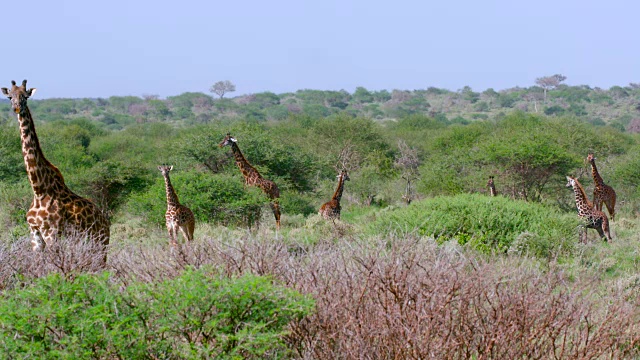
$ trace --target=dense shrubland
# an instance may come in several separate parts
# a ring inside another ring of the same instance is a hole
[[[156,96],[29,100],[44,153],[62,172],[69,188],[107,208],[112,220],[112,239],[107,269],[99,269],[92,246],[68,239],[40,254],[30,253],[24,217],[32,196],[24,171],[16,120],[5,103],[0,103],[0,221],[6,230],[0,236],[0,351],[30,356],[116,358],[202,358],[204,353],[219,357],[384,358],[568,358],[631,357],[638,354],[638,251],[640,156],[635,120],[640,91],[636,86],[605,90],[561,85],[543,95],[542,88],[452,92],[434,88],[412,91],[300,91],[290,94],[263,93],[228,99],[193,92],[158,100]],[[572,193],[564,187],[566,174],[578,175],[591,198],[593,185],[585,156],[594,151],[602,177],[618,194],[612,244],[602,243],[592,231],[586,244],[578,242],[580,229]],[[170,250],[164,228],[165,192],[159,164],[173,164],[172,181],[182,203],[192,208],[197,220],[195,242]],[[281,188],[282,230],[276,237],[267,199],[258,189],[246,187],[229,150],[217,146],[227,132],[234,134],[247,160]],[[351,181],[344,186],[342,221],[326,222],[314,213],[335,191],[335,176],[341,167],[348,168]],[[224,307],[237,303],[257,318],[249,319]],[[499,197],[488,197],[487,177],[494,176]],[[197,308],[203,315],[195,326],[188,312]],[[230,331],[227,321],[246,324]],[[59,301],[45,303],[47,295]]]

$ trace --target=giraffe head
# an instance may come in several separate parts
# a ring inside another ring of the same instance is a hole
[[[158,166],[158,170],[160,170],[163,175],[164,176],[168,176],[169,172],[173,169],[173,166],[165,165],[160,165],[162,166]]]
[[[573,177],[569,176],[566,176],[567,182],[566,187],[569,188],[569,187],[573,188],[576,183],[577,180]]]
[[[340,174],[337,175],[337,178],[342,179],[344,181],[350,181],[350,178],[347,172],[347,170],[342,170]]]
[[[23,80],[21,86],[17,86],[15,81],[11,81],[12,85],[11,89],[5,88],[1,88],[2,93],[9,98],[11,102],[12,110],[17,114],[22,115],[27,108],[27,99],[31,96],[36,92],[36,88],[27,89],[26,85],[28,80]]]
[[[231,133],[227,133],[227,134],[219,145],[219,147],[230,146],[234,143],[235,143],[238,141],[229,134]]]
[[[593,153],[589,153],[587,157],[587,160],[589,163],[593,163],[596,159],[596,158]]]
[[[488,183],[487,181],[487,186],[490,186],[494,184],[494,176],[489,176]]]

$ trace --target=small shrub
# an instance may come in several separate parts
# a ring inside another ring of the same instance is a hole
[[[394,232],[416,232],[420,235],[433,236],[440,243],[454,238],[461,244],[468,244],[472,247],[486,253],[495,251],[502,252],[509,250],[530,253],[536,256],[545,257],[560,253],[569,253],[573,247],[572,242],[578,222],[577,216],[561,213],[552,207],[520,201],[513,201],[503,197],[491,197],[475,194],[463,194],[450,197],[442,196],[412,203],[410,206],[391,212],[371,224],[375,231]]]
[[[70,278],[55,274],[39,279],[31,286],[6,293],[0,301],[0,351],[12,358],[90,358],[101,359],[124,358],[170,358],[191,359],[214,358],[248,358],[283,357],[289,352],[284,342],[287,325],[293,320],[299,320],[310,312],[313,306],[311,299],[296,292],[273,284],[271,278],[249,275],[231,279],[199,271],[188,270],[176,278],[153,284],[134,284],[121,292],[108,273],[97,275],[85,274]]]

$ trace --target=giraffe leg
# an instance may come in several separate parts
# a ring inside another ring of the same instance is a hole
[[[280,221],[281,215],[280,210],[279,203],[275,202],[271,202],[273,203],[270,203],[276,222],[276,230],[279,230],[280,228]]]
[[[192,241],[193,240],[195,225],[195,221],[190,221],[187,225],[188,233],[189,235],[187,239],[188,241]]]
[[[604,241],[608,241],[612,240],[610,233],[610,229],[608,219],[604,218],[602,222],[601,227],[598,228],[600,236],[606,240]]]
[[[180,227],[180,231],[182,232],[183,236],[185,239],[185,241],[192,241],[192,233],[189,228],[189,224],[186,224]]]
[[[37,229],[31,229],[31,238],[32,250],[35,251],[43,251],[46,245],[42,236],[39,230]]]
[[[610,197],[606,203],[605,201],[605,204],[610,215],[612,221],[616,220],[615,219],[615,204],[616,200],[615,195],[614,197]]]
[[[169,239],[172,246],[175,246],[177,243],[177,234],[175,228],[172,226],[168,226]]]
[[[594,203],[594,208],[599,211],[602,211],[603,200],[602,200],[594,195],[594,200],[593,205]]]

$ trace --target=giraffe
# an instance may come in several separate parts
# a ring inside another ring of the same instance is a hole
[[[340,174],[337,175],[338,180],[338,184],[333,196],[330,201],[323,204],[319,210],[319,214],[323,217],[328,220],[333,220],[340,219],[341,206],[340,203],[344,187],[344,181],[349,181],[350,179],[346,170],[342,170]]]
[[[587,221],[586,228],[592,228],[597,230],[601,238],[604,238],[606,242],[612,239],[610,233],[609,222],[605,213],[595,208],[594,207],[587,197],[582,186],[575,177],[567,176],[567,187],[572,187],[574,191],[576,204],[579,216]],[[586,230],[585,232],[585,239],[586,237]]]
[[[489,181],[488,179],[487,185],[489,188],[490,196],[494,197],[497,196],[497,192],[494,183],[494,176],[489,176]]]
[[[195,225],[195,218],[193,212],[187,207],[181,204],[170,180],[169,173],[173,168],[173,166],[162,165],[158,167],[164,177],[166,188],[167,206],[167,210],[165,214],[167,228],[171,245],[176,246],[178,237],[178,229],[180,230],[187,241],[193,240],[193,236]]]
[[[32,247],[34,251],[41,250],[55,242],[61,236],[82,235],[103,245],[104,257],[103,261],[106,262],[106,247],[109,243],[110,233],[110,222],[108,218],[93,202],[74,193],[66,186],[63,176],[59,169],[46,159],[43,153],[36,133],[34,121],[27,105],[27,99],[35,93],[35,88],[27,89],[27,79],[19,87],[13,80],[11,89],[1,88],[2,93],[10,99],[12,110],[16,113],[20,128],[22,151],[27,174],[34,194],[32,204],[26,215],[26,219],[30,229]]]
[[[237,140],[228,133],[227,134],[219,145],[219,147],[230,146],[232,150],[236,163],[244,178],[246,186],[258,186],[271,200],[270,205],[276,221],[276,230],[279,230],[281,214],[278,200],[280,195],[279,189],[273,181],[263,178],[257,170],[244,157],[237,144]]]
[[[606,206],[612,221],[615,221],[615,212],[616,194],[614,190],[611,186],[605,184],[597,169],[595,162],[596,159],[592,153],[588,153],[587,160],[591,165],[595,188],[594,189],[593,203],[596,209],[602,211],[603,202]]]

